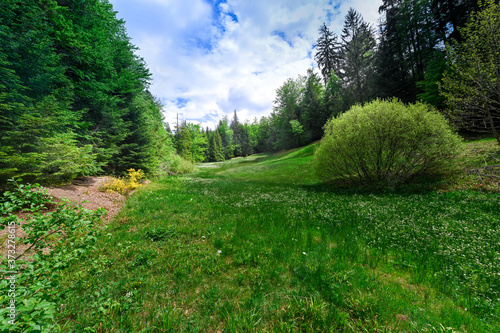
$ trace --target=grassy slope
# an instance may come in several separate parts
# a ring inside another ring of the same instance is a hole
[[[331,191],[318,184],[311,169],[314,145],[274,155],[262,154],[226,162],[202,165],[197,173],[184,177],[173,177],[153,183],[137,192],[99,241],[99,250],[88,261],[73,265],[66,278],[73,291],[69,292],[61,318],[72,318],[60,322],[62,330],[80,330],[85,326],[108,332],[163,332],[195,331],[204,332],[374,331],[387,332],[412,331],[431,332],[450,331],[499,332],[500,232],[499,195],[465,191],[412,193],[365,194]]]

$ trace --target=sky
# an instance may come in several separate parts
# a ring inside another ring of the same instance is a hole
[[[137,54],[144,59],[152,75],[150,92],[162,101],[165,120],[174,129],[178,113],[180,119],[214,129],[221,118],[227,116],[230,121],[236,109],[240,121],[259,119],[271,113],[276,91],[287,79],[305,75],[308,68],[317,66],[314,60],[314,44],[319,36],[319,28],[325,22],[330,29],[340,36],[346,14],[351,7],[361,14],[365,20],[376,27],[379,19],[378,9],[383,0],[139,0],[110,0],[119,19],[123,19],[131,42],[138,47]]]

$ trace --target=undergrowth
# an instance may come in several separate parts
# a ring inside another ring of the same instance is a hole
[[[2,277],[0,288],[3,292],[0,298],[0,319],[2,332],[45,332],[54,325],[56,312],[61,310],[60,300],[73,292],[71,286],[61,287],[62,272],[77,261],[94,249],[94,245],[98,232],[96,225],[104,213],[102,209],[91,211],[65,201],[57,205],[54,211],[44,212],[45,207],[55,205],[38,185],[23,185],[13,180],[14,190],[4,193],[1,206],[0,229],[7,229],[6,250],[1,259],[0,270]],[[18,236],[21,228],[26,233],[22,238]],[[27,212],[23,218],[18,217],[18,212]]]
[[[465,146],[461,157],[462,173],[455,175],[455,177],[449,180],[445,188],[448,190],[476,190],[488,192],[500,192],[500,147],[495,139],[485,139],[468,142]]]

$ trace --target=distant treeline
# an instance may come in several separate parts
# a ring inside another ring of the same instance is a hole
[[[218,161],[259,152],[282,150],[306,144],[322,138],[324,123],[358,103],[362,103],[378,98],[397,98],[405,102],[424,101],[443,111],[461,127],[494,133],[499,141],[500,101],[496,90],[500,81],[500,59],[498,55],[500,35],[498,1],[396,0],[384,0],[380,10],[379,35],[353,8],[347,13],[341,36],[336,36],[325,23],[319,28],[320,35],[315,45],[315,58],[319,71],[311,68],[306,74],[286,80],[277,91],[272,114],[259,120],[240,122],[235,111],[233,119],[223,118],[214,130],[183,122],[173,133],[163,122],[160,103],[149,91],[150,73],[127,35],[123,20],[118,20],[108,0],[3,0],[0,4],[0,186],[12,177],[53,182],[67,181],[79,175],[103,173],[119,174],[131,168],[141,169],[150,174],[175,173],[188,170],[193,166],[186,162]]]
[[[95,174],[99,172],[120,173],[130,168],[142,169],[150,173],[157,173],[175,157],[171,134],[164,129],[160,102],[148,92],[150,74],[143,60],[134,53],[135,48],[127,35],[123,21],[116,18],[116,14],[107,0],[1,0],[0,7],[0,178],[1,183],[12,177],[22,177],[26,180],[66,181],[83,174]]]
[[[419,100],[432,105],[443,112],[461,128],[492,133],[498,137],[497,125],[500,120],[500,102],[496,82],[500,82],[500,60],[498,56],[500,33],[497,1],[490,0],[482,4],[474,0],[453,1],[443,0],[384,0],[379,12],[381,16],[378,37],[373,26],[365,22],[359,13],[351,8],[346,16],[341,35],[337,36],[324,24],[319,28],[320,35],[315,45],[315,58],[319,71],[310,68],[305,75],[287,79],[277,91],[272,114],[252,122],[239,123],[236,112],[231,122],[226,118],[222,119],[215,130],[203,129],[196,125],[182,123],[176,136],[178,151],[182,156],[195,162],[208,161],[219,161],[238,156],[245,156],[256,152],[273,151],[300,146],[320,139],[323,135],[323,127],[327,120],[346,111],[355,104],[368,102],[377,98],[396,98],[406,103],[412,103]],[[478,13],[475,18],[470,19],[474,12]]]

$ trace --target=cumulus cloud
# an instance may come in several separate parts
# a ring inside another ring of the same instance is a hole
[[[379,16],[377,11],[382,1],[364,0],[335,1],[327,0],[282,0],[278,1],[256,0],[142,0],[111,0],[118,17],[125,19],[128,32],[134,44],[139,47],[138,54],[144,58],[153,75],[151,92],[163,101],[166,120],[174,126],[178,113],[182,119],[214,128],[222,116],[232,117],[233,111],[237,109],[240,120],[259,118],[271,112],[276,89],[288,78],[306,73],[307,68],[315,65],[313,45],[318,37],[318,29],[324,21],[335,32],[340,35],[346,13],[352,7],[363,15],[365,20],[375,25]]]

